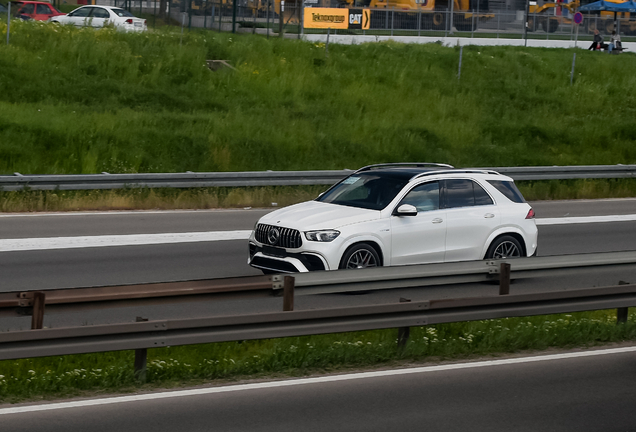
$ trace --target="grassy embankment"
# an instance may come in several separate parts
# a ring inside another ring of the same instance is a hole
[[[211,380],[219,383],[274,376],[279,378],[348,371],[346,370],[381,368],[473,358],[486,355],[500,356],[553,347],[591,347],[610,342],[630,341],[636,339],[636,314],[632,313],[627,323],[616,325],[615,311],[599,311],[566,315],[481,321],[412,328],[409,341],[404,349],[397,348],[396,329],[389,330],[258,341],[250,341],[152,349],[148,351],[147,385],[136,384],[133,369],[134,352],[116,352],[0,362],[0,403],[32,399],[103,393],[188,385],[209,384]]]
[[[401,161],[436,161],[461,166],[501,166],[635,163],[636,147],[634,54],[611,56],[579,50],[573,87],[569,85],[571,50],[470,47],[465,48],[461,82],[456,77],[459,50],[436,45],[404,45],[389,43],[346,46],[315,44],[257,36],[221,34],[213,32],[186,32],[180,45],[180,34],[169,29],[143,34],[124,34],[109,30],[76,29],[30,22],[12,24],[11,45],[0,45],[0,174],[52,174],[97,173],[332,169],[355,168],[371,163]],[[58,193],[0,193],[0,211],[85,209],[90,208],[253,206],[285,201],[286,190],[271,188],[255,190],[138,191]],[[521,184],[528,199],[636,195],[634,180],[559,182]],[[228,59],[238,70],[208,71],[205,59]],[[298,200],[314,196],[321,188],[298,189]],[[6,33],[6,24],[0,22],[0,37]]]

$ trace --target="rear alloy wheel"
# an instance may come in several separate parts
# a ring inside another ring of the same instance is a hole
[[[522,248],[518,240],[511,236],[502,236],[495,240],[490,246],[486,254],[486,259],[521,258]]]
[[[339,268],[342,269],[358,269],[376,267],[380,266],[380,262],[379,257],[374,248],[367,244],[358,244],[348,249],[342,257]]]

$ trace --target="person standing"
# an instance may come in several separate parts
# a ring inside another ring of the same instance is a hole
[[[592,43],[588,50],[601,50],[603,47],[603,36],[601,35],[600,34],[598,29],[594,29],[594,38]]]

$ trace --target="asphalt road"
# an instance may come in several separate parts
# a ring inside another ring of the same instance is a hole
[[[129,395],[126,402],[113,400],[78,401],[75,407],[51,406],[45,411],[32,411],[27,405],[22,413],[11,413],[6,410],[20,407],[0,407],[0,422],[3,430],[15,432],[34,430],[52,432],[83,431],[101,432],[150,430],[154,432],[253,431],[265,432],[304,431],[379,431],[429,431],[548,432],[585,431],[622,432],[636,431],[636,389],[633,384],[636,379],[636,352],[632,351],[571,358],[564,356],[522,358],[382,373],[329,377],[312,381],[263,382],[253,385],[194,390],[190,392],[155,394],[152,400],[143,395]]]
[[[402,374],[394,373],[320,379],[313,382],[260,383],[254,386],[195,391],[179,397],[169,394],[148,397],[131,395],[129,402],[88,402],[74,407],[33,411],[26,406],[24,413],[10,413],[0,405],[0,431],[45,431],[91,430],[95,432],[119,430],[188,431],[324,431],[416,431],[427,430],[462,431],[636,431],[635,395],[636,351],[602,355],[511,363],[488,363],[420,370]],[[246,241],[217,241],[196,243],[11,252],[0,252],[0,290],[4,291],[220,277],[259,274],[246,265]],[[0,239],[239,230],[250,229],[265,209],[181,212],[146,212],[37,215],[0,215]],[[276,298],[241,302],[185,302],[176,306],[106,309],[88,314],[46,314],[45,327],[129,321],[140,315],[153,319],[190,317],[281,310],[281,300]],[[600,223],[540,226],[539,255],[632,250],[636,244],[636,222],[608,222]],[[417,300],[475,295],[496,295],[498,287],[489,283],[379,292],[360,295],[297,296],[294,307],[302,309],[395,302],[401,297]],[[636,282],[636,272],[600,269],[539,280],[515,280],[510,291],[515,293],[609,285],[622,280]],[[532,202],[539,218],[636,214],[636,200]],[[0,318],[0,331],[29,327],[30,318]]]
[[[259,217],[275,209],[250,209],[175,211],[89,212],[65,213],[0,213],[0,239],[69,236],[123,234],[144,234],[174,232],[218,231],[242,229],[252,229]],[[551,201],[530,202],[539,218],[636,214],[636,198],[624,199]]]
[[[247,265],[247,247],[244,239],[208,242],[7,252],[0,252],[0,291],[10,291],[154,282],[254,275],[261,274]],[[268,209],[159,212],[122,212],[66,214],[0,215],[0,239],[100,235],[249,230]],[[167,306],[135,307],[62,314],[46,313],[44,325],[50,327],[134,321],[137,315],[153,319],[171,319],[187,317],[275,311],[281,310],[281,299],[273,298],[237,302],[199,301]],[[636,221],[539,226],[539,252],[540,256],[611,251],[634,250],[636,243]],[[397,302],[401,296],[414,301],[454,297],[468,297],[497,294],[497,286],[490,284],[465,284],[461,285],[375,292],[365,295],[333,295],[297,297],[295,305],[296,310],[305,309]],[[636,283],[636,271],[617,271],[613,269],[594,269],[538,280],[515,280],[510,293],[521,293],[613,285],[622,280]],[[536,202],[532,204],[540,218],[636,214],[636,199],[620,200]],[[19,328],[30,328],[30,317],[12,318],[2,317],[0,321],[0,331]]]

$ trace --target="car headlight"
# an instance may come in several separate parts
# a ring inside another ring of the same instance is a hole
[[[335,230],[321,230],[319,231],[311,231],[305,232],[305,236],[307,240],[311,241],[324,242],[331,242],[339,236],[340,232]]]

